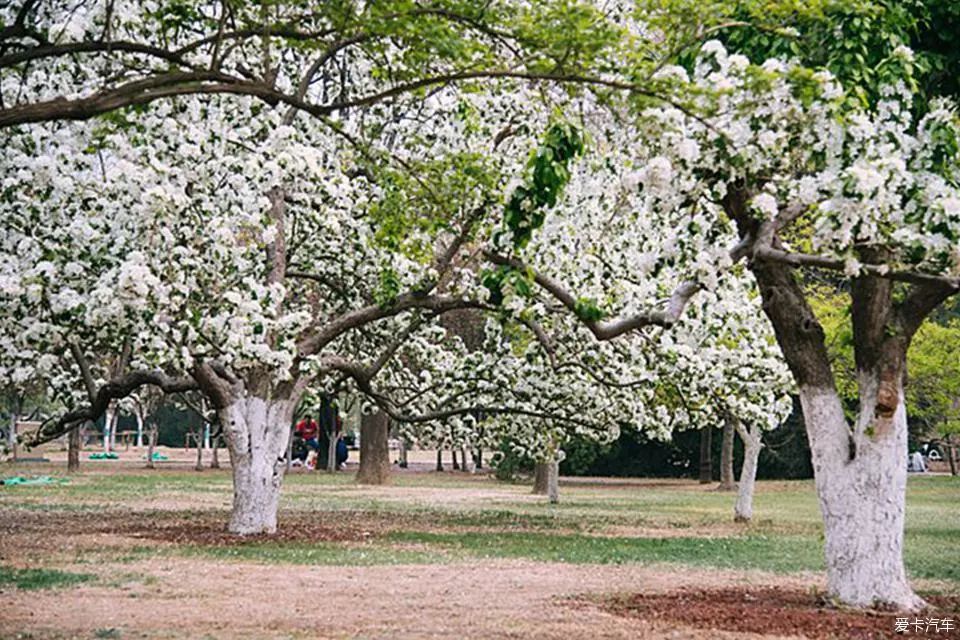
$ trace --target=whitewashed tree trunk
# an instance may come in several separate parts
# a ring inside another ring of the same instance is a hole
[[[110,452],[112,449],[112,444],[111,431],[113,424],[116,411],[115,403],[111,402],[107,407],[104,416],[103,447],[104,452]]]
[[[336,453],[337,441],[337,433],[334,425],[328,435],[328,448],[327,471],[332,473],[336,471],[337,467]]]
[[[148,446],[146,467],[150,469],[155,468],[154,454],[157,441],[158,430],[156,424],[152,424],[149,430],[148,439]]]
[[[143,429],[144,419],[143,410],[138,403],[134,408],[134,413],[137,425],[136,445],[138,449],[143,447]]]
[[[753,509],[753,500],[757,469],[760,452],[763,446],[761,429],[753,424],[749,429],[737,420],[736,429],[744,444],[744,459],[737,488],[738,492],[734,510],[734,519],[738,522],[747,522],[752,519]]]
[[[727,412],[724,417],[724,421],[721,452],[721,471],[720,484],[717,490],[726,491],[732,491],[737,489],[734,473],[734,459],[735,417]]]
[[[203,445],[203,439],[201,435],[201,430],[204,431],[207,429],[205,422],[199,431],[196,434],[196,454],[195,471],[203,471],[203,458],[202,458],[204,446]]]
[[[109,451],[116,451],[116,433],[118,429],[120,413],[120,408],[119,404],[115,404],[109,431],[109,440],[110,442]]]
[[[277,514],[284,469],[283,454],[287,447],[295,403],[289,400],[267,400],[253,396],[239,397],[219,411],[233,470],[234,495],[232,512],[228,530],[239,535],[246,535],[275,532],[277,527]]]
[[[873,383],[874,393],[861,391],[861,400],[874,398],[861,408],[862,420],[872,420],[872,428],[851,435],[837,393],[832,389],[801,388],[800,396],[811,447],[819,502],[825,525],[825,549],[829,593],[845,603],[856,606],[892,605],[902,610],[919,610],[926,603],[914,593],[907,580],[903,560],[906,479],[907,427],[902,388],[897,389],[899,400],[892,416],[873,419],[877,385]],[[861,379],[861,385],[871,386],[869,382]]]

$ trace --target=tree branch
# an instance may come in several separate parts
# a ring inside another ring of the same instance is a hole
[[[175,378],[159,371],[133,371],[125,374],[105,384],[98,389],[93,400],[88,406],[70,411],[55,420],[52,418],[41,425],[29,445],[35,446],[56,438],[87,421],[94,421],[102,416],[112,401],[126,397],[144,385],[155,385],[166,393],[174,393],[199,389],[193,378],[185,377]]]
[[[694,282],[684,282],[675,289],[668,302],[665,309],[642,312],[631,316],[605,321],[579,320],[600,340],[609,340],[643,327],[653,325],[667,328],[673,326],[680,318],[688,302],[701,288],[699,284]],[[576,298],[554,279],[533,269],[516,258],[508,257],[485,250],[484,256],[494,264],[532,272],[534,281],[549,293],[571,312],[576,314],[578,305]]]

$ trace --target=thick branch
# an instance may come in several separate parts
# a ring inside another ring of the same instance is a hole
[[[171,377],[161,371],[134,371],[123,375],[105,384],[97,390],[94,399],[88,406],[67,412],[55,421],[48,421],[43,424],[34,436],[31,445],[42,444],[60,436],[86,421],[94,421],[102,416],[112,401],[126,397],[141,387],[148,385],[157,386],[167,394],[199,389],[197,383],[190,377]]]
[[[580,320],[600,340],[609,340],[643,327],[652,325],[664,327],[671,327],[679,320],[688,302],[700,290],[700,285],[694,282],[684,282],[675,289],[668,302],[665,309],[642,312],[634,315],[607,321]],[[534,280],[538,285],[549,293],[571,312],[577,313],[577,299],[554,279],[529,267],[518,259],[504,256],[487,251],[484,255],[492,263],[532,272]]]

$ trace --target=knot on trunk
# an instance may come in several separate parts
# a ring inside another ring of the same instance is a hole
[[[892,419],[899,403],[900,395],[896,372],[889,369],[886,369],[881,376],[878,389],[875,410],[875,417],[885,420]]]

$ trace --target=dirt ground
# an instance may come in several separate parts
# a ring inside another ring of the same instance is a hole
[[[3,594],[4,607],[0,631],[5,637],[56,638],[118,637],[141,638],[264,638],[268,637],[325,638],[602,638],[763,638],[789,637],[726,632],[637,617],[627,617],[582,599],[641,590],[647,593],[690,587],[769,583],[766,576],[685,570],[678,574],[634,566],[591,566],[497,560],[449,565],[407,565],[360,567],[282,567],[188,559],[166,559],[162,561],[126,564],[122,570],[132,576],[128,584],[77,587],[66,592],[48,591]]]
[[[241,543],[222,531],[230,494],[209,497],[200,493],[149,500],[136,498],[97,513],[62,508],[53,492],[30,508],[0,506],[0,564],[23,569],[38,566],[97,575],[96,581],[67,588],[29,591],[0,586],[0,638],[224,638],[427,638],[662,639],[894,638],[894,618],[825,609],[815,594],[824,588],[823,576],[625,564],[588,565],[524,560],[466,558],[427,564],[356,566],[276,564],[169,553],[121,558],[125,552],[144,548],[230,547]],[[298,544],[363,542],[368,536],[410,527],[417,511],[340,513],[335,527],[315,521],[309,512],[286,511],[281,531],[267,541]],[[505,498],[496,486],[458,482],[451,485],[378,487],[376,496],[386,502],[403,498],[411,504],[440,497],[467,505],[495,503]],[[936,603],[944,612],[960,611],[957,597]],[[131,470],[104,463],[98,474]],[[957,630],[928,637],[960,639]],[[434,524],[419,522],[418,529],[429,530]],[[629,535],[644,536],[644,530],[628,530]],[[702,491],[694,485],[677,490]]]

